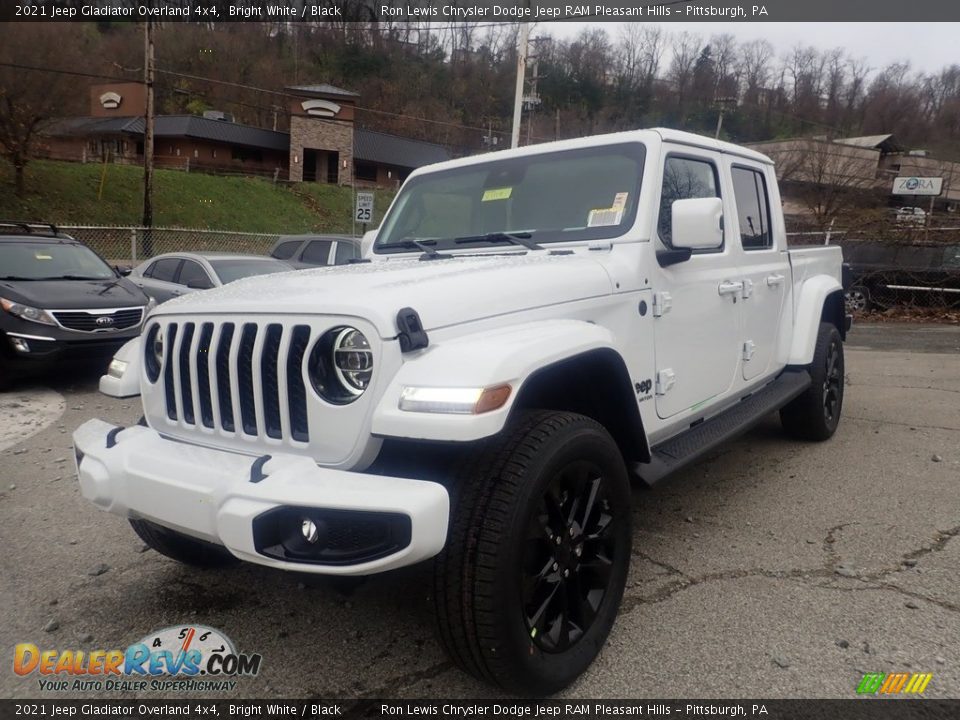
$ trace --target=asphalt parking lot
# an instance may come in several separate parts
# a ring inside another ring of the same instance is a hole
[[[926,697],[960,697],[960,327],[868,325],[857,327],[847,343],[847,389],[843,420],[835,439],[822,445],[786,441],[774,416],[746,436],[655,489],[634,489],[634,560],[620,617],[601,657],[565,695],[572,697],[852,697],[863,672],[933,672]],[[220,628],[243,650],[264,655],[260,676],[242,681],[233,697],[491,697],[491,691],[458,671],[447,661],[432,634],[428,568],[416,567],[373,578],[348,594],[321,580],[250,566],[203,572],[183,567],[145,548],[124,520],[98,511],[80,497],[74,476],[69,432],[91,416],[129,426],[140,414],[138,403],[99,396],[95,373],[47,383],[41,395],[26,386],[0,396],[4,427],[0,429],[0,608],[0,697],[84,697],[40,692],[36,677],[20,678],[11,671],[14,644],[24,642],[62,650],[123,648],[155,629],[190,621]]]

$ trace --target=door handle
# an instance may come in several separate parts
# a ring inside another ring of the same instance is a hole
[[[785,280],[784,275],[780,274],[776,274],[766,277],[766,284],[771,287],[779,285]]]
[[[744,286],[743,282],[737,281],[724,281],[719,284],[718,289],[718,293],[721,295],[736,295],[740,293]]]

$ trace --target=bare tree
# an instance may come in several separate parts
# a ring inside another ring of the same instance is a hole
[[[0,153],[14,168],[16,195],[23,196],[25,189],[25,170],[36,149],[39,131],[56,117],[69,114],[76,98],[76,78],[66,74],[44,73],[0,64]],[[61,68],[77,68],[75,53],[70,50],[77,47],[75,26],[56,23],[18,23],[5,28],[5,38],[0,43],[0,62],[18,65],[47,65],[53,57]]]
[[[775,162],[779,180],[785,185],[785,194],[792,195],[806,206],[820,228],[825,230],[831,222],[852,206],[855,198],[874,189],[877,183],[876,177],[879,155],[878,151],[819,138],[798,139],[765,146],[764,150]]]

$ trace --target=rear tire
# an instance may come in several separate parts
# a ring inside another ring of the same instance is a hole
[[[163,555],[182,563],[196,567],[210,568],[223,567],[240,562],[223,547],[190,537],[148,521],[130,519],[130,523],[136,533],[149,547]]]
[[[869,290],[864,286],[854,286],[845,292],[845,306],[848,313],[859,312],[867,312],[872,309],[873,305]]]
[[[497,436],[481,443],[459,463],[458,484],[452,490],[452,514],[446,547],[434,564],[434,597],[439,638],[451,658],[462,669],[480,679],[521,694],[550,694],[567,686],[589,666],[602,648],[616,617],[629,568],[631,544],[630,488],[623,459],[615,442],[601,425],[586,417],[568,412],[533,411],[524,414]]]
[[[780,410],[780,416],[783,427],[790,436],[803,440],[822,441],[831,438],[838,426],[842,409],[844,386],[844,368],[843,345],[839,331],[833,324],[824,322],[820,324],[813,360],[808,368],[812,380],[811,387]]]

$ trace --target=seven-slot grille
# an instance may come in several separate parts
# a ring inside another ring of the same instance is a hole
[[[139,325],[142,319],[143,308],[137,307],[104,311],[100,310],[94,311],[83,310],[53,311],[54,318],[65,328],[76,331],[91,332],[127,329]]]
[[[273,322],[185,322],[168,324],[159,331],[163,334],[164,360],[162,377],[166,414],[169,420],[253,436],[276,439],[291,438],[302,443],[309,440],[305,387],[302,368],[311,333],[308,325],[285,325]]]

